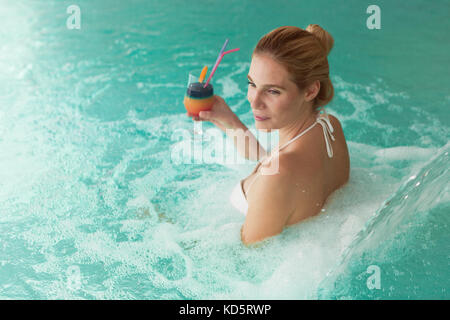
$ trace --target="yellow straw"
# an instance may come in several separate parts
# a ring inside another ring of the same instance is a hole
[[[199,78],[199,82],[202,83],[206,75],[208,68],[207,66],[203,66],[205,67],[203,68]]]

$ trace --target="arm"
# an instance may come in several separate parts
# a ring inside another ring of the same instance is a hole
[[[290,216],[295,210],[293,179],[287,168],[283,168],[280,162],[279,173],[267,175],[260,173],[253,185],[251,192],[248,196],[248,209],[245,221],[241,230],[241,240],[246,245],[261,241],[269,237],[274,236],[282,232]]]
[[[246,245],[252,244],[273,236],[277,235],[282,232],[292,214],[301,212],[305,219],[309,217],[314,213],[311,210],[311,192],[305,193],[297,192],[298,186],[302,186],[302,188],[312,190],[315,178],[315,171],[312,166],[297,158],[287,155],[278,157],[279,161],[278,174],[264,174],[260,173],[253,185],[251,191],[248,195],[248,209],[245,221],[241,230],[241,240]],[[302,168],[298,174],[293,174],[291,168],[295,166]]]
[[[259,160],[267,155],[266,151],[259,143],[255,137],[240,120],[227,104],[224,99],[219,96],[215,95],[213,107],[210,111],[201,111],[198,117],[194,117],[194,121],[209,121],[216,125],[220,129],[229,137],[233,139],[234,144],[240,155],[246,159],[257,161]],[[188,116],[193,116],[188,113],[187,112]]]

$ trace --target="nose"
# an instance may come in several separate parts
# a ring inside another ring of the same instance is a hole
[[[264,104],[262,100],[261,94],[262,93],[254,92],[250,95],[249,93],[248,99],[253,110],[254,109],[262,109],[264,108]]]

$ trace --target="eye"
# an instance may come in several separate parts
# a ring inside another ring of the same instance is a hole
[[[273,90],[268,90],[268,92],[274,95],[278,95],[281,93],[279,91]]]
[[[255,86],[252,82],[248,81],[248,85]]]

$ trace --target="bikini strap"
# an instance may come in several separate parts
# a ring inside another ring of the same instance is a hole
[[[331,134],[335,131],[333,127],[326,111],[323,106],[322,108],[321,106],[321,111],[323,111],[323,114],[319,114],[319,116],[316,121],[317,122],[321,125],[323,130],[328,155],[331,159],[333,156],[333,150],[331,145],[330,138],[334,141],[335,141],[335,137]]]
[[[283,146],[278,149],[279,151],[286,147],[288,145],[296,140],[301,137],[301,136],[305,134],[315,126],[316,122],[315,121],[312,125],[303,131],[295,137],[290,140],[283,145]]]
[[[335,137],[331,134],[335,131],[333,127],[326,111],[323,106],[320,110],[319,115],[314,123],[309,127],[296,136],[274,151],[274,153],[264,159],[259,162],[262,163],[276,155],[285,147],[299,138],[310,130],[318,123],[322,126],[328,155],[331,158],[333,155],[333,151],[330,140],[335,141]],[[321,110],[324,114],[320,114]]]
[[[324,113],[319,115],[316,120],[313,124],[298,135],[286,143],[280,148],[277,149],[274,154],[272,154],[264,159],[260,161],[260,164],[278,154],[281,149],[282,149],[292,142],[299,138],[311,129],[318,123],[322,126],[325,141],[328,155],[331,159],[333,156],[333,151],[330,140],[335,141],[335,137],[331,134],[335,131],[333,127],[326,111],[322,106],[321,110]],[[247,188],[247,195],[251,187],[256,180],[259,175],[257,173],[256,176]],[[258,166],[255,171],[257,172]]]

